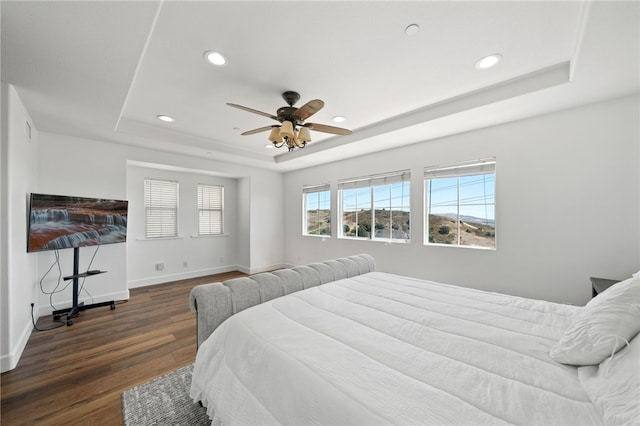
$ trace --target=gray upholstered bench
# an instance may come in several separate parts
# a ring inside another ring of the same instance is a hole
[[[189,303],[191,310],[197,317],[197,338],[198,346],[225,320],[234,314],[250,307],[290,293],[334,281],[370,272],[375,271],[375,262],[372,256],[368,254],[361,254],[300,266],[219,282],[196,286],[191,290]]]

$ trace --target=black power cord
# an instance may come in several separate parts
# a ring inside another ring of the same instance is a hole
[[[65,325],[66,323],[60,321],[56,321],[56,322],[60,323],[54,326],[42,329],[41,329],[37,327],[34,315],[34,303],[31,303],[31,315],[33,326],[36,331],[46,331],[54,329],[59,328]]]

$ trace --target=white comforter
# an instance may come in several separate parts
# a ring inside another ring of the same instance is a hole
[[[485,292],[377,272],[373,272],[288,295],[238,313],[222,324],[198,350],[190,396],[207,406],[210,417],[224,424],[288,424],[295,425],[478,424],[577,425],[602,424],[601,419],[579,383],[576,368],[556,363],[548,357],[549,349],[560,337],[576,307]]]

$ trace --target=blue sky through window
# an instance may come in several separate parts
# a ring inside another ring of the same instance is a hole
[[[306,206],[307,210],[330,210],[330,191],[326,191],[322,191],[307,193],[306,196]]]
[[[459,214],[463,216],[472,216],[489,220],[495,220],[495,174],[476,175],[447,178],[430,179],[427,187],[430,213],[438,215],[453,214]],[[458,212],[458,205],[461,210]]]

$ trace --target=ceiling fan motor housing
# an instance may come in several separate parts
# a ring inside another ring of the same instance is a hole
[[[300,118],[292,114],[299,109],[291,106],[286,106],[278,109],[276,114],[277,116],[277,120],[282,123],[284,121],[290,121],[294,124],[301,124]]]

